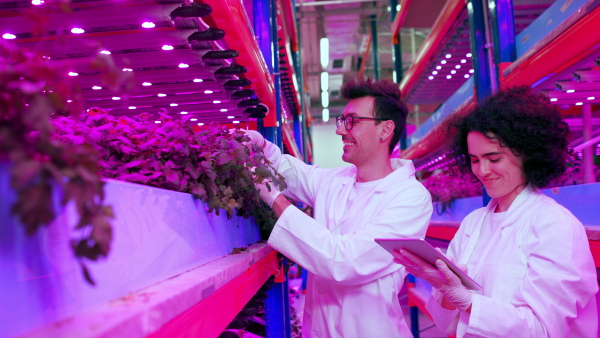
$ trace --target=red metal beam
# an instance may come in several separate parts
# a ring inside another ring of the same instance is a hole
[[[259,48],[254,37],[249,30],[250,24],[246,19],[245,10],[241,1],[235,0],[204,0],[203,2],[210,5],[213,11],[209,17],[213,20],[217,27],[226,31],[224,39],[230,49],[238,51],[239,55],[236,59],[239,64],[247,67],[247,72],[243,76],[252,81],[252,87],[263,104],[267,105],[270,112],[263,120],[265,127],[275,127],[277,123],[274,82]]]
[[[399,40],[398,35],[399,37],[400,30],[405,20],[409,10],[412,0],[401,0],[399,4],[401,9],[397,12],[393,22],[392,23],[391,28],[392,44],[398,44]]]
[[[600,48],[600,34],[592,32],[600,32],[600,7],[597,8],[584,17],[547,45],[528,59],[522,62],[508,74],[501,73],[500,81],[503,88],[520,85],[531,85],[548,75],[557,74],[570,67],[578,61],[596,51]]]
[[[420,140],[416,143],[412,145],[401,153],[401,159],[415,159],[420,158],[436,150],[444,145],[447,145],[449,141],[453,136],[448,127],[449,122],[456,118],[466,115],[475,105],[472,97],[464,103],[448,116],[434,127]]]
[[[279,265],[277,253],[273,251],[253,265],[244,273],[240,275],[212,294],[166,324],[148,337],[203,337],[207,338],[218,337],[269,277],[278,271]]]
[[[430,60],[447,33],[466,6],[466,1],[462,0],[448,0],[446,3],[432,28],[431,32],[425,40],[420,48],[415,61],[405,74],[400,85],[403,99],[408,95],[427,65]]]

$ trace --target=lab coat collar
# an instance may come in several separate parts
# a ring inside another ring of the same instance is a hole
[[[501,228],[513,225],[524,213],[531,209],[531,206],[542,193],[538,190],[529,185],[524,189],[522,190],[506,212],[504,219],[501,224]],[[488,204],[485,209],[485,212],[481,214],[477,223],[481,225],[484,221],[486,216],[494,211],[498,203],[497,199],[493,198]],[[477,227],[470,229],[472,233],[467,233],[468,236],[473,235],[478,235],[480,227]]]
[[[390,185],[389,181],[392,182],[406,179],[415,176],[415,170],[413,162],[410,160],[406,160],[395,158],[390,159],[390,163],[394,171],[387,176],[379,180],[374,192],[385,192]],[[347,177],[349,178],[342,183],[344,185],[352,184],[353,185],[357,178],[357,170],[356,166],[352,166],[350,170],[347,171]]]

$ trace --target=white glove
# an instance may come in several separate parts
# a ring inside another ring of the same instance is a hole
[[[260,191],[260,198],[271,207],[272,207],[273,204],[275,200],[281,193],[272,182],[269,182],[270,184],[269,183],[270,191],[265,182],[259,184],[255,184],[255,188]]]
[[[252,144],[258,145],[262,148],[264,148],[266,144],[266,141],[262,134],[258,132],[259,131],[239,129],[242,131],[247,135],[250,139],[249,143]]]
[[[472,294],[462,283],[456,274],[451,271],[443,260],[439,259],[436,262],[436,267],[429,264],[417,256],[403,249],[402,250],[393,252],[394,262],[404,265],[407,271],[417,277],[426,281],[443,294],[446,298],[449,301],[460,310],[465,311],[469,308],[472,302]]]

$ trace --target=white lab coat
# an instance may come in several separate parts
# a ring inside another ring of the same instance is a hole
[[[533,188],[528,187],[522,191],[509,208],[500,225],[500,236],[486,247],[479,258],[482,264],[473,265],[471,256],[477,243],[485,216],[495,209],[497,201],[493,198],[488,206],[474,211],[465,218],[449,247],[447,255],[468,266],[468,274],[485,289],[481,294],[474,293],[471,314],[456,310],[450,311],[439,306],[442,296],[435,289],[426,306],[439,329],[450,335],[456,333],[458,337],[535,337],[578,338],[597,337],[598,318],[595,294],[598,290],[596,271],[584,228],[581,223],[565,208]]]
[[[402,266],[394,263],[391,255],[374,242],[373,238],[423,238],[432,213],[431,194],[414,178],[414,167],[411,161],[392,159],[393,173],[380,180],[371,196],[362,200],[355,200],[349,212],[345,212],[347,200],[356,179],[356,166],[333,169],[326,169],[308,165],[291,156],[281,154],[277,147],[268,143],[265,153],[285,179],[288,187],[285,195],[314,207],[314,220],[295,207],[287,207],[277,222],[268,241],[269,245],[309,271],[303,322],[303,337],[387,337],[412,337],[404,318],[398,299],[398,294],[406,274]]]

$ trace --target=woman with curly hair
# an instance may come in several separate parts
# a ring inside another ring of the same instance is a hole
[[[598,290],[596,271],[584,228],[579,220],[565,208],[538,191],[566,170],[566,161],[569,155],[567,147],[568,125],[562,121],[558,110],[544,96],[532,94],[528,86],[505,90],[491,96],[454,124],[458,132],[451,146],[451,153],[460,171],[481,182],[492,199],[487,206],[470,213],[463,221],[448,249],[447,256],[455,262],[483,287],[483,291],[468,291],[441,259],[433,267],[408,251],[395,252],[395,261],[405,266],[408,272],[427,281],[435,288],[426,306],[437,326],[447,334],[461,337],[597,337],[598,317],[595,294]]]

